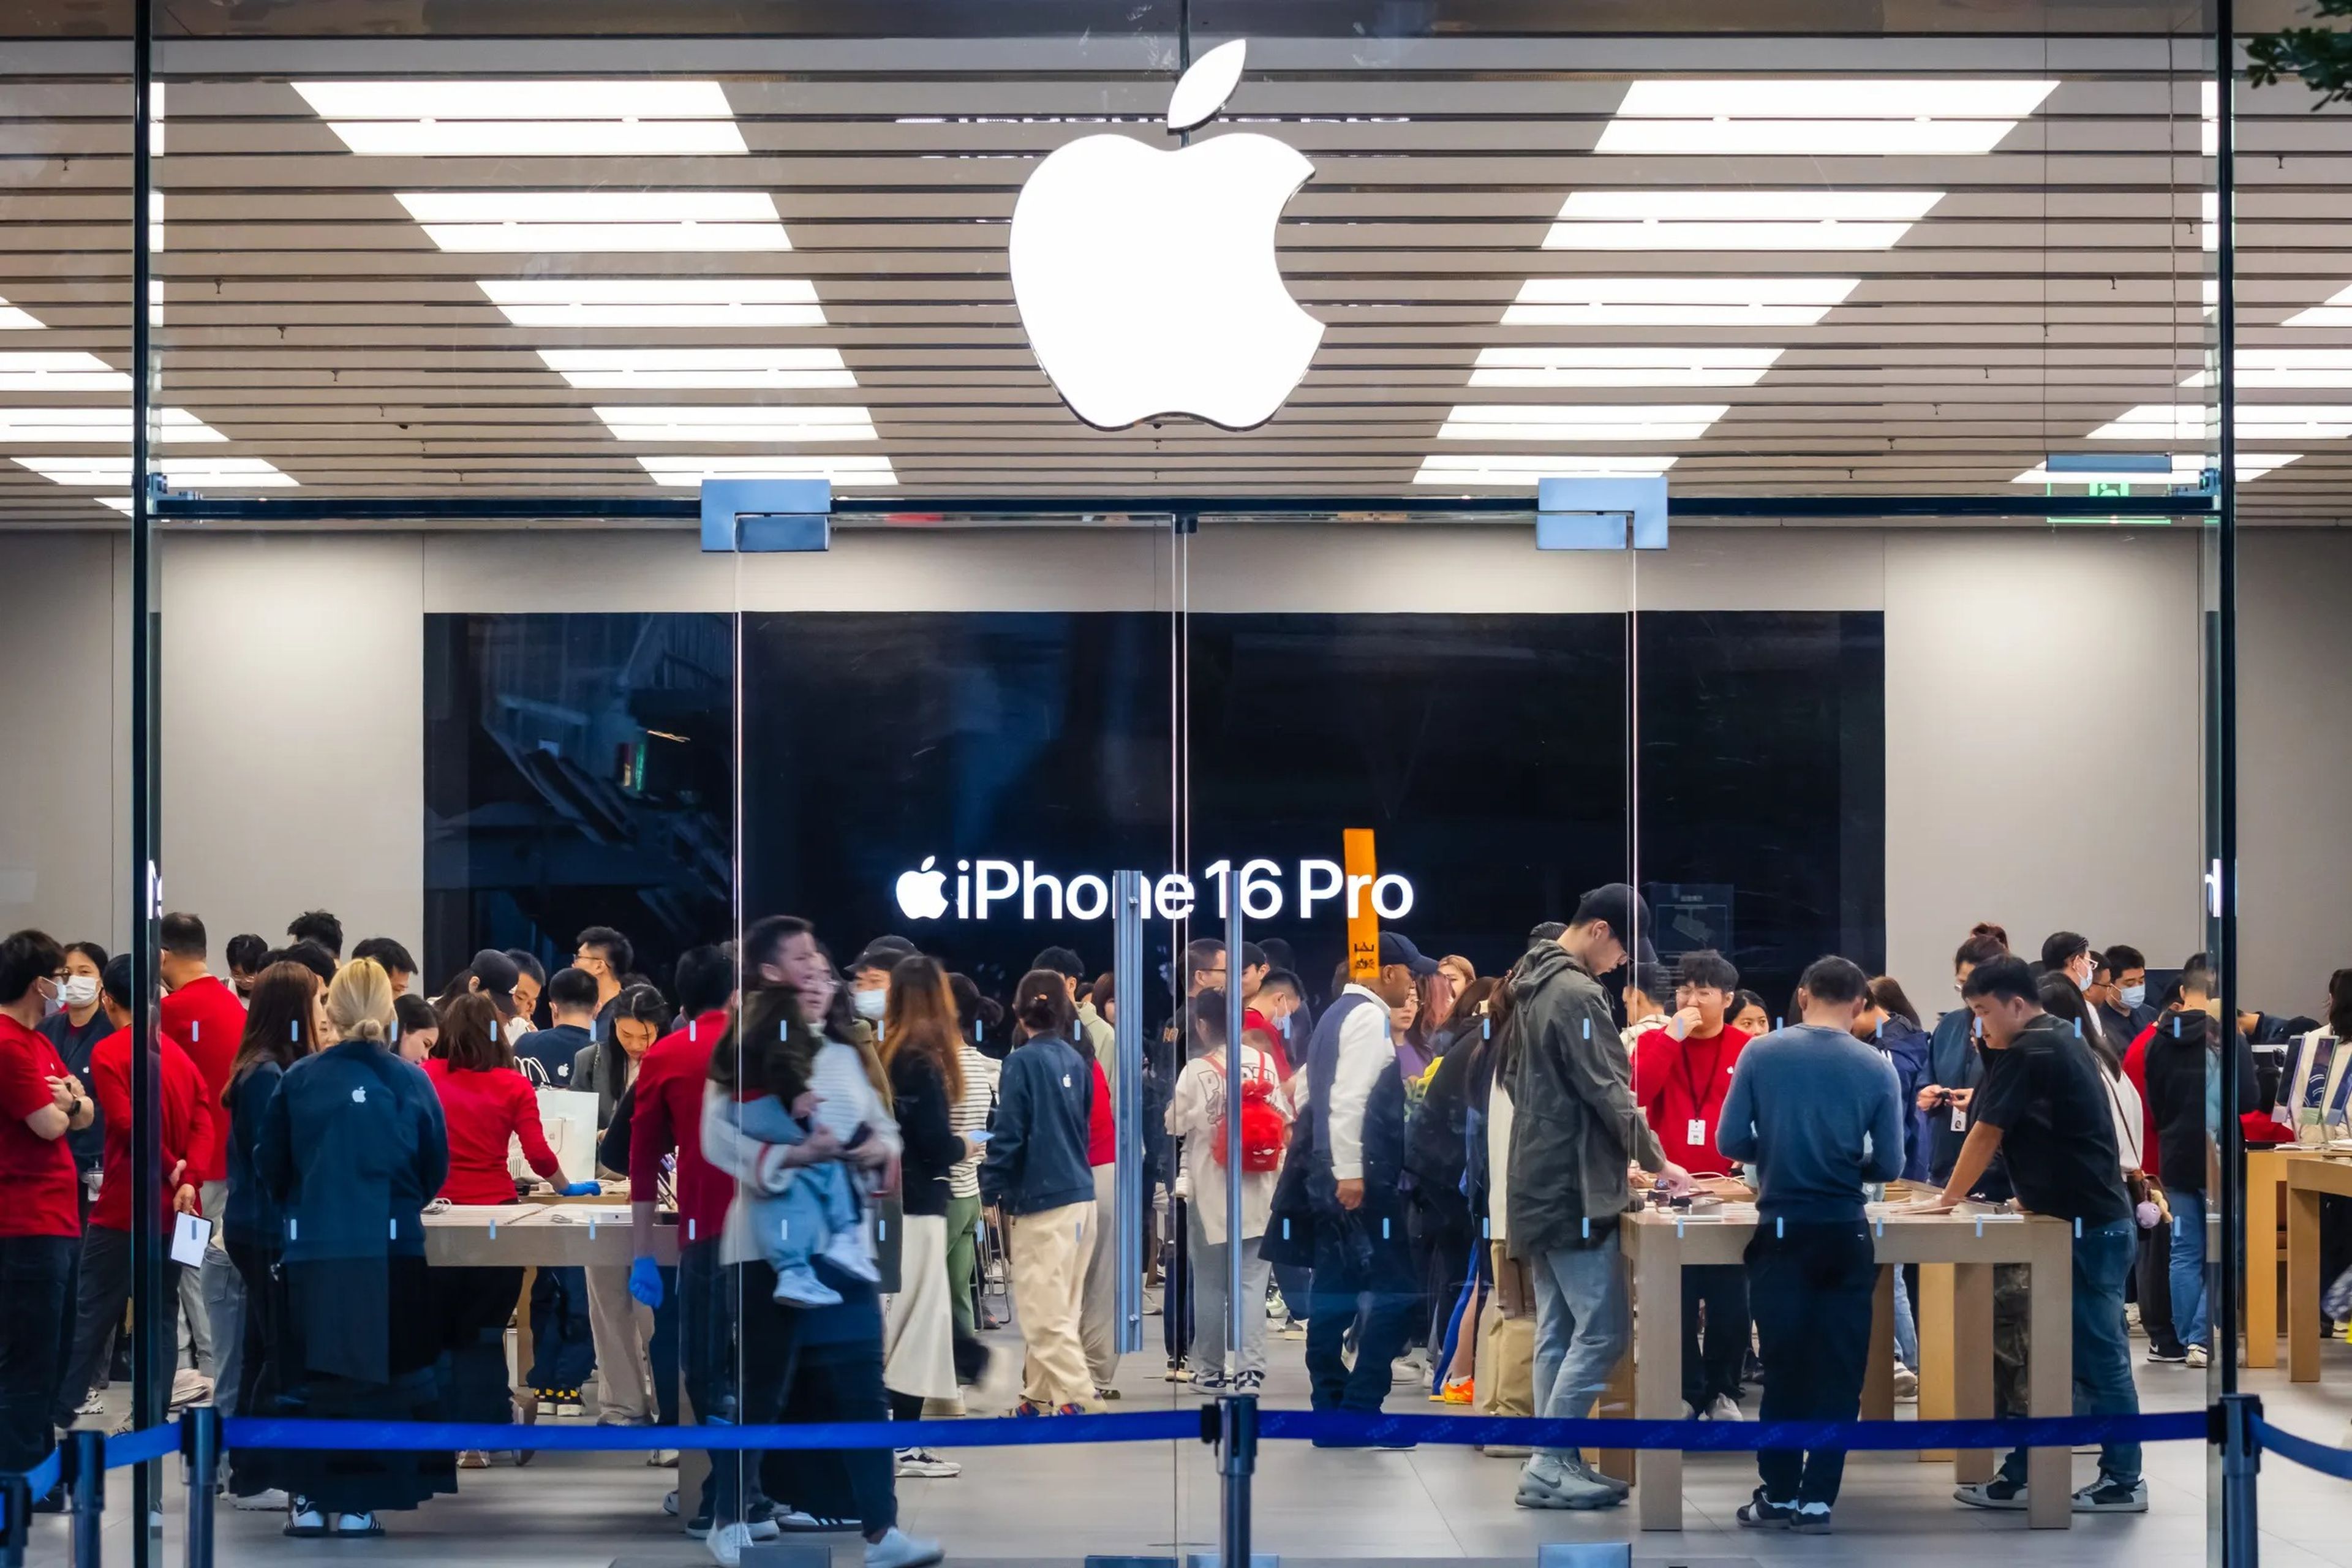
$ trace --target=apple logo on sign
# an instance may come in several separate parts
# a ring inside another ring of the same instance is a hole
[[[1271,418],[1303,376],[1325,330],[1287,293],[1276,261],[1275,231],[1283,206],[1314,170],[1303,154],[1275,138],[1253,133],[1222,135],[1180,150],[1162,151],[1127,135],[1087,136],[1055,150],[1031,174],[1016,202],[1010,236],[1010,268],[1018,311],[1041,366],[1073,412],[1091,426],[1114,430],[1160,414],[1187,414],[1231,429],[1247,429]],[[1216,115],[1240,79],[1246,45],[1236,39],[1210,51],[1186,71],[1174,88],[1165,122],[1171,132],[1183,132]]]
[[[904,872],[897,879],[894,889],[896,900],[904,913],[910,919],[931,920],[944,915],[950,907],[943,891],[947,873],[934,868],[936,857],[927,857],[919,869]]]

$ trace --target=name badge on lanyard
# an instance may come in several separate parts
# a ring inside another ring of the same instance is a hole
[[[1951,1110],[1951,1131],[1963,1133],[1968,1131],[1968,1114],[1966,1109],[1956,1105]]]
[[[1685,1142],[1695,1147],[1703,1147],[1706,1142],[1707,1124],[1704,1119],[1694,1118],[1686,1121]]]

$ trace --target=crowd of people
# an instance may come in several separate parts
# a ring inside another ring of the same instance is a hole
[[[1629,1342],[1633,1302],[1618,1230],[1635,1207],[1697,1191],[1755,1203],[1759,1222],[1743,1263],[1685,1270],[1681,1373],[1686,1417],[1734,1421],[1759,1380],[1763,1419],[1852,1419],[1867,1370],[1875,1263],[1863,1205],[1900,1179],[1921,1211],[2001,1201],[2075,1222],[2072,1355],[2079,1412],[2136,1410],[2126,1303],[2135,1298],[2150,1362],[2200,1365],[2213,1352],[2202,1217],[2218,1072],[2238,1073],[2242,1106],[2263,1104],[2249,1040],[2352,1028],[2352,973],[2332,981],[2326,1018],[2220,1017],[2210,966],[2198,954],[2152,999],[2144,954],[2061,931],[2028,963],[1997,925],[1978,925],[1954,955],[1955,1007],[1928,1021],[1894,978],[1822,957],[1778,1013],[1714,950],[1658,962],[1639,894],[1617,883],[1593,889],[1496,976],[1391,932],[1316,995],[1283,942],[1186,946],[1168,1017],[1131,1067],[1113,1046],[1123,996],[1068,948],[1047,948],[1003,1000],[899,936],[877,937],[841,967],[807,921],[775,915],[678,957],[667,988],[636,973],[625,933],[591,926],[553,973],[529,951],[481,951],[427,1001],[406,948],[307,912],[278,947],[239,934],[216,975],[199,917],[162,918],[156,1186],[135,1190],[131,958],[26,930],[0,948],[0,1471],[26,1469],[100,1400],[130,1302],[134,1205],[210,1226],[199,1264],[164,1261],[163,1290],[187,1350],[173,1396],[238,1414],[488,1422],[585,1410],[614,1425],[911,1419],[963,1413],[990,1361],[989,1262],[998,1257],[1023,1351],[1016,1416],[1066,1416],[1117,1399],[1120,1233],[1141,1227],[1146,1292],[1165,1321],[1166,1377],[1207,1394],[1260,1389],[1272,1334],[1299,1337],[1316,1409],[1376,1413],[1397,1388],[1500,1415],[1589,1415]],[[872,1568],[910,1568],[941,1553],[898,1527],[897,1480],[957,1475],[956,1460],[914,1447],[717,1456],[699,1496],[670,1500],[723,1565],[786,1529],[857,1529]],[[371,1537],[493,1455],[236,1451],[223,1484],[242,1506],[284,1510],[289,1535]],[[626,1179],[635,1264],[538,1270],[427,1262],[425,1216],[441,1206],[510,1205],[537,1183],[576,1198]],[[1827,1530],[1844,1456],[1767,1450],[1742,1524]],[[1608,1509],[1629,1489],[1572,1450],[1488,1449],[1522,1461],[1515,1498],[1529,1509]],[[2024,1270],[2000,1268],[1995,1288],[1996,1410],[2024,1414]],[[2077,1511],[2144,1510],[2137,1447],[2110,1443]],[[541,1119],[550,1091],[594,1111],[593,1159],[558,1152]],[[1916,1389],[1914,1279],[1895,1291],[1897,1389]],[[1960,1502],[2024,1508],[2023,1451]],[[1147,1203],[1121,1213],[1115,1173],[1123,1140],[1142,1147]],[[519,1310],[533,1327],[532,1363],[509,1375],[506,1333]],[[1133,1070],[1143,1125],[1118,1125],[1120,1074]],[[2250,1113],[2249,1136],[2293,1136]]]

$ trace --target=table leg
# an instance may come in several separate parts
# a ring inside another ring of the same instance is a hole
[[[1633,1417],[1637,1412],[1633,1354],[1630,1347],[1612,1370],[1608,1383],[1594,1414],[1603,1417]],[[1602,1475],[1631,1484],[1639,1481],[1639,1450],[1629,1449],[1594,1449],[1589,1457]]]
[[[2284,1160],[2276,1151],[2251,1151],[2246,1156],[2245,1314],[2245,1364],[2252,1368],[2269,1368],[2276,1365],[2279,1203]]]
[[[1899,1288],[1895,1267],[1884,1266],[1878,1269],[1873,1297],[1873,1311],[1864,1382],[1861,1393],[1859,1414],[1864,1419],[1892,1419],[1894,1415],[1894,1390],[1893,1369],[1895,1357],[1893,1289]]]
[[[2289,1376],[2292,1383],[2317,1383],[2320,1375],[2320,1300],[2319,1257],[2321,1194],[2290,1184],[2286,1185]]]
[[[516,1357],[513,1372],[514,1398],[518,1409],[535,1419],[536,1403],[535,1394],[527,1385],[528,1375],[535,1359],[535,1343],[531,1321],[530,1304],[538,1269],[534,1265],[524,1268],[516,1315]]]
[[[1994,1415],[1993,1297],[1993,1265],[1966,1264],[1950,1266],[1948,1316],[1949,1415],[1955,1419],[1989,1419]],[[1998,1456],[1989,1448],[1952,1452],[1955,1484],[1969,1484],[1990,1479],[1997,1470]]]
[[[1921,1264],[1917,1321],[1920,1349],[1918,1417],[1922,1420],[1955,1419],[1954,1389],[1954,1267],[1947,1264]],[[1950,1449],[1921,1449],[1916,1456],[1922,1461],[1951,1461],[1955,1456]]]
[[[2071,1414],[2073,1398],[2072,1339],[2072,1238],[2069,1230],[2055,1226],[2039,1227],[2030,1268],[2028,1414],[2036,1418]],[[2029,1526],[2037,1529],[2071,1528],[2072,1455],[2069,1447],[2031,1448],[2028,1455]]]
[[[1639,1418],[1675,1419],[1681,1415],[1681,1363],[1682,1312],[1679,1246],[1666,1226],[1626,1226],[1637,1240],[1633,1261],[1635,1295],[1640,1304],[1634,1329],[1635,1413]],[[1643,1454],[1636,1496],[1640,1528],[1646,1531],[1680,1531],[1683,1527],[1682,1453],[1660,1448]]]

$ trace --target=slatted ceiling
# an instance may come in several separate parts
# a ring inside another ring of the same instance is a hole
[[[1024,350],[1002,265],[1005,219],[1035,157],[1095,127],[1054,119],[1117,113],[1145,136],[1167,101],[1169,77],[728,78],[748,154],[682,159],[355,157],[282,80],[176,80],[171,86],[163,379],[170,397],[230,435],[215,451],[268,458],[318,493],[652,491],[635,455],[752,450],[614,442],[590,404],[764,401],[740,391],[574,391],[541,363],[535,348],[740,342],[725,331],[511,328],[475,280],[516,276],[795,277],[814,281],[830,324],[757,340],[840,347],[859,386],[779,398],[870,408],[880,442],[792,444],[791,452],[886,453],[910,500],[925,490],[1403,490],[1424,456],[1597,451],[1589,445],[1440,442],[1435,430],[1458,404],[1688,402],[1671,389],[1469,389],[1476,349],[1489,343],[1770,344],[1786,350],[1758,386],[1724,390],[1728,414],[1697,442],[1626,448],[1676,454],[1679,488],[2015,492],[2014,475],[2137,404],[2185,400],[2178,383],[2203,363],[2196,83],[2152,77],[2072,77],[1993,153],[1977,157],[1681,158],[1589,153],[1625,92],[1624,77],[1349,69],[1252,78],[1233,100],[1317,161],[1278,237],[1290,287],[1328,325],[1322,353],[1288,409],[1261,431],[1237,436],[1178,420],[1108,436],[1068,416]],[[64,106],[53,82],[38,113],[0,124],[0,159],[41,171],[0,202],[0,292],[51,324],[44,346],[91,349],[119,364],[127,331],[127,128]],[[795,248],[768,255],[454,255],[435,249],[394,192],[619,188],[772,191]],[[1719,255],[1543,251],[1541,239],[1570,190],[1706,187],[1933,189],[1948,193],[1893,251]],[[2277,93],[2277,110],[2242,123],[2246,346],[2352,344],[2352,336],[2274,325],[2352,281],[2341,205],[2352,118]],[[1862,278],[1848,303],[1804,329],[1503,329],[1499,316],[1529,277],[1710,273]],[[2352,443],[2339,443],[2250,486],[2251,508],[2326,516],[2352,484]],[[58,507],[57,489],[0,461],[0,519]],[[1975,49],[2040,76],[2044,47],[1919,43],[1940,60]],[[1771,49],[1686,39],[1693,65],[1768,64]],[[2133,40],[2083,58],[2124,58]]]

